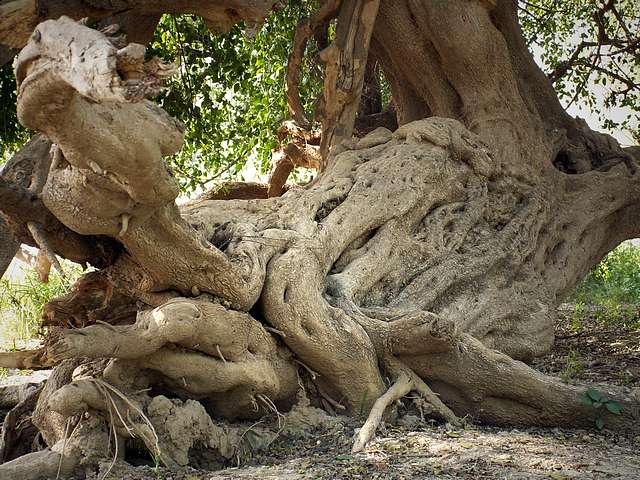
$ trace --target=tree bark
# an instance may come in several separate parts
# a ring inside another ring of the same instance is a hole
[[[396,2],[381,0],[371,45],[391,84],[401,126],[394,132],[380,127],[359,140],[341,130],[325,138],[325,146],[344,136],[327,167],[311,184],[277,197],[245,200],[204,197],[177,208],[177,184],[162,159],[181,148],[183,126],[143,97],[157,89],[167,71],[157,62],[144,63],[144,51],[135,45],[120,50],[104,35],[65,18],[41,23],[17,61],[20,122],[44,133],[58,145],[63,159],[52,166],[40,199],[54,217],[76,234],[115,238],[124,250],[116,261],[80,281],[72,295],[44,309],[80,328],[53,327],[42,350],[2,354],[0,365],[46,366],[80,358],[89,358],[70,383],[47,395],[46,404],[63,419],[85,414],[67,452],[61,450],[60,425],[47,439],[52,451],[10,465],[13,472],[35,463],[43,473],[61,459],[68,470],[96,452],[78,447],[85,440],[97,443],[110,430],[119,444],[133,436],[140,437],[150,451],[168,465],[184,465],[189,455],[172,443],[166,420],[172,411],[200,419],[189,443],[205,438],[224,457],[222,434],[198,403],[184,403],[154,394],[159,389],[206,404],[216,415],[232,421],[290,409],[301,386],[316,404],[329,404],[351,415],[372,412],[353,449],[359,450],[370,437],[385,409],[406,392],[415,391],[435,417],[456,423],[463,415],[494,424],[590,426],[601,414],[612,428],[632,428],[637,425],[639,399],[619,388],[600,387],[623,408],[618,416],[579,403],[586,386],[572,386],[538,373],[520,361],[545,353],[552,345],[555,307],[593,265],[619,242],[639,233],[640,178],[634,153],[561,113],[551,89],[534,83],[536,68],[521,48],[513,2]],[[343,127],[348,124],[360,90],[333,108]],[[366,51],[364,33],[354,51]]]
[[[145,1],[141,0],[120,0],[116,1],[98,0],[10,0],[0,3],[0,43],[11,48],[18,49],[23,48],[37,24],[48,19],[56,19],[63,15],[76,19],[89,18],[95,20],[102,20],[126,12],[124,26],[133,18],[139,19],[131,39],[137,41],[148,36],[138,37],[142,19],[142,26],[148,23],[148,17],[155,17],[163,13],[170,13],[174,14],[191,13],[202,16],[213,31],[226,31],[234,24],[242,20],[250,24],[260,24],[277,2],[274,0],[220,0],[212,1],[184,0],[180,1],[166,0]],[[148,33],[147,28],[142,29]]]
[[[51,144],[44,136],[38,135],[31,140],[16,154],[10,159],[0,172],[0,178],[4,181],[10,181],[23,188],[28,188],[33,184],[34,190],[41,189],[44,184],[49,165],[49,151]],[[2,215],[2,208],[0,208],[0,277],[4,274],[18,251],[20,244],[13,231]]]
[[[5,220],[0,219],[0,273],[4,275],[20,246],[13,235],[12,231],[4,221]]]

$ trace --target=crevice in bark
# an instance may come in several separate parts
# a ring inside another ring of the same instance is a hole
[[[560,171],[567,174],[575,174],[579,173],[574,162],[571,159],[570,153],[562,149],[556,156],[553,162],[554,167]]]

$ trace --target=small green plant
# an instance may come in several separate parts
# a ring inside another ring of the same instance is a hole
[[[362,417],[364,416],[366,404],[368,397],[368,392],[369,391],[365,390],[362,397],[360,401],[359,410],[359,416]]]
[[[603,407],[612,414],[616,415],[620,415],[623,409],[622,405],[618,402],[607,398],[599,391],[593,388],[589,388],[580,395],[580,400],[583,404],[591,407],[597,410],[601,410]],[[602,416],[598,416],[595,421],[595,426],[600,430],[604,427],[605,423]]]
[[[48,283],[41,283],[35,270],[28,271],[21,282],[17,282],[4,278],[0,280],[0,344],[5,348],[17,349],[17,342],[25,342],[37,337],[43,305],[55,298],[65,295],[82,272],[81,267],[66,261],[64,265],[66,274],[65,279],[56,273],[52,272]]]
[[[595,306],[594,318],[599,321],[606,324],[621,324],[627,327],[634,328],[640,328],[640,252],[640,246],[625,242],[609,253],[587,276],[577,288],[572,297],[573,301],[576,305],[572,317],[572,327],[579,325],[579,313],[585,313],[584,304]]]
[[[566,360],[566,365],[562,372],[560,373],[560,377],[567,383],[574,383],[575,377],[583,371],[584,367],[580,361],[578,352],[572,349],[569,353]]]
[[[582,331],[583,327],[582,320],[584,319],[586,312],[585,302],[582,300],[580,300],[574,304],[573,310],[571,316],[571,323],[572,329],[574,333],[578,333]]]

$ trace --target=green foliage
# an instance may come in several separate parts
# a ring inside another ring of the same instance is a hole
[[[574,350],[570,350],[566,360],[566,365],[562,372],[560,373],[560,377],[567,383],[574,383],[575,377],[583,371],[584,367],[581,362],[578,352]]]
[[[66,261],[64,265],[66,278],[62,278],[58,273],[52,272],[48,283],[41,283],[35,270],[28,271],[22,282],[16,283],[4,278],[0,279],[0,342],[6,346],[15,346],[16,342],[24,342],[36,337],[38,333],[40,320],[42,315],[42,306],[51,300],[66,294],[72,285],[82,272],[81,267]]]
[[[285,70],[297,21],[318,8],[318,0],[289,0],[283,9],[273,13],[252,39],[246,37],[243,25],[236,25],[229,33],[212,35],[198,16],[162,17],[148,53],[180,64],[180,73],[168,83],[168,89],[157,99],[163,107],[186,124],[187,129],[184,149],[170,160],[182,188],[188,193],[200,188],[211,187],[214,181],[247,178],[268,169],[272,149],[277,146],[276,129],[288,116],[284,87]],[[617,78],[637,77],[640,59],[636,48],[603,57],[594,70],[587,61],[593,52],[591,47],[581,52],[581,61],[555,86],[566,103],[580,103],[599,113],[604,126],[626,128],[637,124],[640,101],[637,89],[622,93],[626,88]],[[600,2],[577,0],[529,0],[520,2],[520,18],[525,36],[532,50],[539,52],[545,70],[551,71],[568,58],[582,40],[592,40],[599,30],[593,14]],[[15,84],[11,64],[0,68],[0,101],[2,105],[0,120],[0,164],[27,139],[28,132],[17,123],[15,111]],[[603,17],[605,31],[613,39],[629,42],[621,26],[624,22],[632,38],[637,38],[640,13],[640,3],[634,0],[618,0],[615,4],[622,22],[609,12]],[[301,95],[308,111],[312,113],[314,100],[321,88],[321,71],[314,59],[318,48],[311,40],[302,70]],[[617,122],[606,117],[604,107],[610,105],[627,107],[632,115]],[[604,88],[608,93],[603,106],[597,104],[593,85]],[[386,82],[382,82],[385,104],[391,96]],[[601,49],[601,53],[613,52],[614,44]]]
[[[578,306],[590,305],[595,306],[595,316],[605,323],[622,323],[632,326],[640,326],[640,247],[625,242],[608,254],[587,276],[577,288],[572,297],[572,301]],[[581,312],[574,312],[572,319],[579,316]],[[578,319],[574,328],[578,325]]]
[[[636,135],[640,118],[640,46],[638,42],[640,35],[640,3],[636,0],[620,0],[613,2],[574,0],[520,0],[519,5],[520,21],[525,38],[531,50],[541,60],[544,71],[551,73],[566,65],[574,53],[578,52],[566,74],[556,81],[554,86],[565,106],[576,104],[588,107],[591,112],[597,115],[603,127],[611,130],[628,129],[632,137]],[[617,121],[608,114],[607,109],[614,106],[627,108],[630,115]],[[614,3],[612,7],[603,7],[605,3]],[[600,102],[598,96],[604,96],[604,101]]]
[[[622,413],[623,409],[622,405],[618,402],[607,398],[599,391],[593,388],[589,388],[580,395],[580,400],[584,405],[589,406],[597,410],[601,410],[604,406],[605,410],[614,415],[619,415]],[[601,415],[595,421],[596,427],[600,430],[604,427],[605,423]]]
[[[242,25],[236,25],[228,34],[212,35],[200,17],[188,16],[163,16],[148,54],[179,63],[181,72],[168,83],[168,88],[157,100],[169,113],[183,121],[186,127],[185,143],[181,152],[169,160],[184,190],[190,191],[216,180],[235,178],[241,174],[241,169],[250,161],[248,168],[264,174],[270,165],[271,153],[279,144],[276,134],[278,127],[288,116],[285,94],[285,72],[297,21],[316,8],[316,1],[297,0],[291,2],[283,9],[271,15],[253,38],[249,39]],[[306,61],[301,79],[301,95],[309,112],[321,87],[320,72],[312,61]],[[308,50],[312,56],[315,47],[311,44]]]
[[[573,331],[577,333],[583,330],[583,326],[582,321],[586,314],[586,309],[584,300],[578,300],[574,305],[571,314],[571,326]]]
[[[30,132],[20,125],[17,120],[16,106],[16,85],[14,73],[11,63],[0,67],[0,104],[2,108],[0,116],[0,166],[6,162],[10,156],[28,140]]]

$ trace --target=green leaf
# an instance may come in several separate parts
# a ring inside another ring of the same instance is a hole
[[[345,454],[341,455],[339,455],[334,458],[338,461],[349,461],[353,459],[353,456]]]
[[[586,392],[584,392],[580,394],[579,398],[581,403],[587,406],[592,406],[593,404],[593,402]]]
[[[602,430],[604,427],[604,421],[600,418],[599,418],[595,420],[595,426],[599,429],[597,430]]]
[[[622,406],[619,402],[613,401],[609,400],[611,401],[606,402],[605,405],[606,409],[613,414],[618,415],[620,415],[622,411],[623,407]]]
[[[602,394],[598,390],[591,388],[586,389],[586,393],[593,401],[597,402],[602,400]]]

